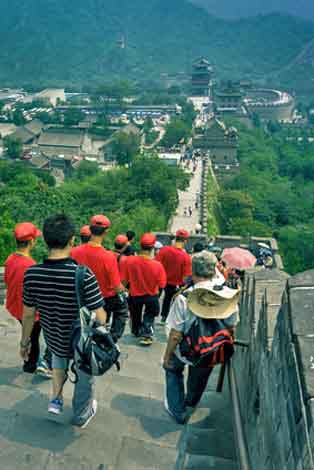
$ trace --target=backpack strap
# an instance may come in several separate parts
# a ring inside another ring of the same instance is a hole
[[[180,295],[182,295],[187,298],[189,293],[188,291],[187,293],[188,289],[192,286],[186,285],[182,286],[184,287],[179,288],[173,297],[173,300],[177,298]]]
[[[87,271],[87,267],[82,265],[80,265],[76,268],[75,277],[75,285],[76,297],[79,308],[79,310],[83,307],[84,303],[84,283],[85,275]]]

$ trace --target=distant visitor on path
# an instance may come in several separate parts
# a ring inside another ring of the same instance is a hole
[[[179,288],[183,286],[188,277],[190,277],[192,273],[191,257],[185,252],[185,247],[189,237],[189,232],[184,229],[179,229],[176,233],[174,245],[170,246],[166,246],[161,249],[156,257],[156,260],[161,262],[165,269],[167,277],[167,284],[165,288],[165,293],[162,307],[161,320],[164,324],[168,315],[172,298]]]
[[[43,235],[49,251],[48,257],[43,263],[29,268],[25,274],[23,298],[24,302],[23,328],[21,343],[21,357],[27,362],[30,353],[31,333],[35,320],[36,310],[39,311],[41,324],[48,347],[52,354],[53,384],[52,397],[48,406],[48,411],[53,414],[58,415],[63,412],[63,388],[67,378],[67,372],[71,358],[71,336],[74,323],[78,316],[78,304],[75,286],[75,279],[77,264],[69,255],[74,242],[75,227],[67,216],[61,214],[49,217],[44,224]],[[96,414],[97,403],[94,397],[94,378],[77,369],[78,381],[75,386],[72,404],[73,410],[73,425],[84,428]],[[95,312],[96,318],[100,324],[105,325],[106,321],[106,314],[103,307],[104,302],[96,279],[93,273],[88,269],[86,270],[83,286],[85,304],[88,309]]]
[[[202,230],[202,225],[199,223],[195,225],[195,234],[200,234]]]
[[[129,241],[126,235],[120,234],[118,235],[117,235],[114,241],[114,253],[116,257],[118,263],[120,274],[121,272],[121,268],[122,266],[125,262],[127,258],[126,254],[125,256],[125,251],[126,251],[129,245]]]
[[[150,233],[146,233],[140,239],[141,250],[138,256],[127,257],[125,262],[122,267],[121,274],[122,281],[129,290],[130,295],[129,299],[129,303],[131,322],[131,330],[133,335],[140,338],[140,344],[147,346],[152,344],[154,336],[154,320],[159,314],[159,296],[160,290],[166,286],[166,274],[163,265],[152,258],[156,239],[154,235]]]
[[[25,222],[16,225],[14,233],[17,248],[15,252],[9,256],[5,262],[4,281],[7,287],[6,306],[8,312],[22,324],[23,316],[23,287],[24,275],[27,269],[37,263],[32,259],[31,253],[36,243],[37,238],[42,235],[41,231],[33,224],[29,222]],[[23,371],[29,373],[38,372],[48,377],[51,377],[51,359],[47,348],[44,359],[40,360],[40,345],[39,340],[41,329],[38,312],[37,312],[30,336],[30,347],[28,356],[23,365]]]
[[[81,244],[88,243],[91,237],[91,233],[89,225],[85,225],[81,227],[80,232],[80,236]]]
[[[192,276],[194,285],[182,291],[174,300],[166,324],[166,329],[168,340],[163,360],[163,366],[165,370],[166,385],[165,398],[165,407],[168,412],[178,423],[183,424],[187,419],[190,413],[198,404],[207,385],[208,379],[216,362],[222,361],[219,353],[207,354],[206,349],[216,346],[214,332],[219,332],[219,341],[224,340],[224,356],[228,350],[232,355],[234,330],[238,320],[238,290],[216,285],[216,268],[217,260],[215,255],[206,251],[193,255],[192,266]],[[185,394],[183,373],[186,365],[190,366],[188,372],[187,389]],[[205,353],[202,359],[201,353],[196,359],[195,350]],[[206,338],[204,349],[199,338]],[[191,349],[195,338],[197,348]],[[188,336],[190,341],[185,341]]]
[[[131,256],[136,254],[136,251],[133,245],[135,241],[136,235],[134,231],[130,230],[129,229],[126,233],[126,235],[128,239],[128,244],[125,250],[124,249],[124,254],[127,256]]]

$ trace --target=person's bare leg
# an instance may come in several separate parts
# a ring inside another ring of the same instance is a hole
[[[63,387],[65,383],[66,379],[66,370],[62,369],[53,368],[52,373],[52,378],[53,398],[55,398],[62,399]]]

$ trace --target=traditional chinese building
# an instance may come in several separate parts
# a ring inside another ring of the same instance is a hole
[[[215,111],[218,115],[231,114],[235,114],[239,115],[243,114],[243,94],[239,83],[235,83],[229,80],[226,84],[214,92],[214,101]]]
[[[214,170],[220,172],[229,172],[238,169],[239,165],[237,156],[238,154],[238,131],[233,127],[227,128],[223,122],[215,118],[211,118],[203,129],[196,129],[196,134],[193,139],[193,146],[208,153],[213,165]]]
[[[192,96],[208,96],[210,92],[211,81],[212,77],[212,68],[209,62],[205,58],[201,58],[194,62],[193,66],[192,75]]]

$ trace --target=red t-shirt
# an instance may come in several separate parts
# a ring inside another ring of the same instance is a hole
[[[130,296],[143,296],[147,295],[152,296],[158,295],[160,288],[164,288],[166,284],[166,274],[162,265],[162,264],[157,261],[139,256],[132,256],[128,257],[125,257],[126,259],[121,268],[121,276],[122,280],[127,281],[130,285]]]
[[[93,246],[89,244],[84,244],[71,249],[71,257],[80,264],[89,267],[95,275],[102,293],[103,297],[114,297],[117,293],[115,289],[119,286],[121,281],[116,256],[111,252],[100,246]]]
[[[184,279],[188,276],[192,276],[192,261],[190,256],[183,250],[174,246],[164,246],[159,252],[156,257],[156,260],[162,263],[166,272],[167,278],[167,284],[175,286],[179,286],[184,284]]]
[[[7,259],[5,263],[4,280],[7,287],[6,303],[6,307],[10,314],[19,320],[22,320],[23,316],[23,284],[25,271],[31,266],[36,264],[34,260],[30,257],[16,253],[12,253]]]
[[[118,264],[118,266],[120,274],[121,276],[122,269],[124,268],[122,268],[126,261],[128,257],[125,255],[121,254],[117,252],[114,252],[114,254],[117,260]]]

